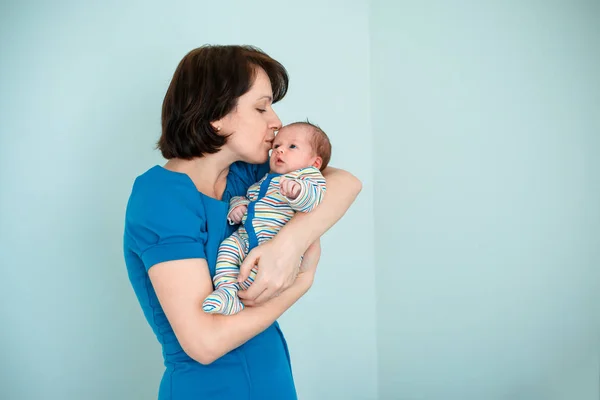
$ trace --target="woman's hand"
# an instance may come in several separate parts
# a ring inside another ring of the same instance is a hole
[[[318,240],[307,249],[301,266],[300,261],[302,254],[300,249],[292,243],[286,243],[277,237],[253,249],[245,259],[240,268],[239,282],[246,280],[252,268],[258,264],[258,270],[256,278],[249,289],[239,291],[238,295],[245,305],[252,306],[259,305],[278,295],[292,285],[300,272],[303,280],[307,279],[311,284],[320,256],[320,241]]]

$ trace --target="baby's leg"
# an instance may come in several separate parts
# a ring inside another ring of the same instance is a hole
[[[215,290],[203,301],[203,310],[208,313],[230,315],[235,314],[242,310],[244,306],[237,295],[239,288],[237,281],[239,273],[239,267],[247,254],[247,245],[245,240],[235,233],[222,242],[218,253],[214,280]]]

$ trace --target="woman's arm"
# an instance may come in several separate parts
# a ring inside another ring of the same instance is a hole
[[[283,292],[292,285],[296,277],[300,256],[305,252],[307,248],[336,223],[347,211],[362,189],[362,183],[350,173],[336,168],[328,167],[322,172],[326,180],[327,189],[323,202],[315,209],[309,213],[297,213],[281,230],[275,237],[268,242],[252,250],[241,266],[239,280],[245,280],[255,264],[259,264],[258,274],[252,286],[247,290],[238,292],[246,304],[255,305],[260,304]]]
[[[319,238],[336,223],[340,220],[350,207],[362,189],[362,183],[358,179],[348,172],[340,169],[329,167],[322,172],[326,180],[327,191],[321,204],[309,213],[297,213],[288,224],[281,229],[277,236],[280,241],[296,245],[300,254],[303,254],[309,246]]]
[[[201,307],[204,299],[214,290],[206,261],[202,259],[187,259],[160,263],[148,269],[149,276],[160,303],[184,351],[192,358],[202,364],[209,364],[228,352],[238,347],[267,328],[302,296],[311,286],[316,264],[307,266],[308,272],[300,275],[291,287],[279,296],[258,307],[248,307],[237,314],[228,316],[204,313]],[[316,258],[312,255],[311,260]]]

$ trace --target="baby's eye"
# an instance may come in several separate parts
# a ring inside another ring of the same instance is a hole
[[[279,144],[276,144],[272,146],[274,147],[272,148],[277,149],[279,146]]]
[[[297,148],[295,147],[297,146],[293,144],[289,146],[291,149]]]

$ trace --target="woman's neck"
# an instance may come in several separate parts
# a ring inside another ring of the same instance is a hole
[[[187,174],[195,185],[198,191],[206,195],[220,200],[225,189],[230,165],[234,162],[233,158],[227,156],[227,152],[222,150],[214,154],[208,154],[201,157],[189,160],[181,159],[171,159],[165,165],[166,169],[181,173]]]

